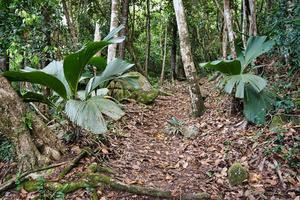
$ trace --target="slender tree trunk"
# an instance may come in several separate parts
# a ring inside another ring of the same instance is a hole
[[[222,56],[223,60],[226,60],[227,58],[227,54],[228,38],[228,34],[227,27],[225,21],[224,22],[223,27],[222,42]]]
[[[35,114],[31,112],[21,100],[12,88],[7,80],[2,76],[0,76],[0,114],[0,130],[1,134],[8,138],[13,142],[16,152],[20,170],[25,171],[49,163],[52,159],[56,160],[60,159],[61,153],[64,149],[60,142],[50,130]]]
[[[237,57],[235,46],[234,37],[234,33],[232,23],[232,19],[230,9],[230,0],[224,0],[224,13],[225,23],[227,26],[228,36],[230,45],[231,53],[233,59],[236,59]]]
[[[256,9],[255,0],[248,0],[249,4],[250,13],[249,20],[250,24],[249,25],[249,35],[253,36],[257,36],[257,31],[256,14]]]
[[[235,46],[234,37],[234,33],[232,25],[232,21],[230,9],[230,0],[224,0],[224,12],[225,24],[227,25],[228,37],[230,45],[232,59],[237,59],[237,56]],[[231,115],[236,114],[238,111],[239,100],[237,99],[236,99],[233,95],[231,104],[230,113]]]
[[[96,22],[95,25],[94,40],[95,41],[101,41],[101,36],[100,27],[98,22]],[[97,52],[96,56],[101,56],[101,51],[100,51],[98,52]]]
[[[127,36],[128,28],[128,23],[129,7],[129,0],[123,0],[122,3],[122,9],[121,24],[124,25],[125,28],[121,31],[121,36]],[[120,44],[119,45],[119,57],[122,59],[126,58],[125,57],[125,50],[126,44],[125,46],[125,41],[124,41]]]
[[[67,23],[68,27],[71,37],[72,42],[73,44],[71,45],[75,48],[78,42],[78,40],[76,32],[75,27],[70,17],[69,10],[67,5],[66,0],[62,0],[63,11],[66,18]]]
[[[247,34],[248,36],[247,29],[247,5],[246,1],[248,0],[242,0],[242,6],[243,4],[242,9],[242,37],[243,45],[244,49],[246,49],[247,41]]]
[[[146,18],[146,27],[147,41],[146,52],[145,67],[145,71],[144,69],[146,76],[148,73],[149,66],[150,60],[151,43],[151,18],[150,14],[151,16],[150,9],[150,0],[146,0],[146,11],[147,9]]]
[[[171,37],[172,42],[170,52],[170,58],[171,72],[171,76],[173,82],[176,78],[177,79],[176,69],[177,67],[176,57],[177,51],[177,31],[176,18],[174,14],[174,17],[170,18],[172,33],[172,37]]]
[[[168,27],[166,24],[165,31],[164,41],[163,54],[163,60],[161,73],[160,80],[160,85],[162,85],[164,80],[164,75],[166,62],[167,46],[167,39]]]
[[[191,101],[192,111],[193,116],[201,116],[203,113],[205,109],[203,99],[201,95],[200,89],[197,78],[197,74],[194,62],[193,61],[191,49],[191,45],[189,39],[189,35],[184,9],[182,0],[173,0],[174,9],[175,11],[178,29],[180,42],[181,55],[184,66],[185,73],[188,81]]]
[[[118,18],[118,12],[119,4],[119,0],[111,0],[111,14],[110,31],[111,31],[116,28],[117,28],[119,23]],[[108,46],[107,63],[108,63],[115,59],[116,58],[117,48],[117,44],[112,44]]]

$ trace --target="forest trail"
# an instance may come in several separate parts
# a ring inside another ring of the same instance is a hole
[[[126,184],[157,188],[172,191],[175,195],[206,192],[210,194],[212,199],[242,199],[246,197],[250,199],[255,199],[262,197],[269,199],[276,194],[276,199],[291,199],[290,196],[297,195],[298,189],[299,169],[293,169],[283,162],[279,155],[275,156],[265,154],[266,149],[271,148],[270,138],[275,138],[276,134],[269,131],[267,127],[259,127],[250,125],[245,129],[236,125],[243,120],[242,116],[231,117],[227,112],[230,105],[230,97],[216,89],[216,82],[210,82],[204,79],[201,86],[202,92],[206,97],[205,102],[207,109],[204,115],[200,118],[194,118],[190,117],[189,95],[186,82],[177,82],[176,85],[167,84],[164,90],[172,96],[159,96],[153,105],[146,106],[135,102],[124,104],[125,116],[111,127],[109,135],[110,146],[102,150],[100,157],[108,157],[106,161],[101,160],[102,164],[111,168],[114,172],[112,176],[118,181]],[[196,125],[201,132],[194,138],[188,139],[178,134],[171,135],[164,133],[167,122],[173,116],[189,125]],[[230,186],[228,181],[227,170],[234,162],[239,162],[249,170],[249,178],[240,186]],[[144,197],[123,192],[119,192],[107,189],[96,192],[102,196],[101,200],[127,200],[158,199],[151,197]],[[77,175],[86,170],[97,158],[92,155],[80,160],[80,164],[64,177],[63,182],[71,182],[78,179]],[[66,195],[66,199],[89,199],[90,194],[87,190],[81,189]],[[37,193],[28,193],[23,191],[10,194],[7,199],[27,199]],[[50,180],[56,180],[58,173],[65,168],[60,167],[49,175],[45,176]],[[286,144],[290,141],[296,133],[292,129],[287,133]],[[280,162],[280,167],[276,167],[276,161]]]
[[[176,194],[184,192],[207,192],[212,194],[213,199],[236,199],[246,194],[251,198],[261,193],[271,197],[274,192],[284,195],[275,170],[271,169],[272,163],[266,162],[268,166],[263,167],[263,172],[259,170],[265,163],[266,159],[261,148],[257,148],[259,142],[255,138],[258,130],[254,128],[246,130],[234,127],[238,122],[242,121],[242,117],[231,117],[225,111],[230,104],[230,100],[214,88],[216,83],[204,81],[201,89],[208,95],[206,99],[207,112],[200,118],[193,119],[189,115],[189,97],[186,85],[182,82],[175,86],[169,85],[167,91],[174,94],[170,96],[160,96],[152,106],[139,105],[132,103],[126,105],[126,116],[117,126],[115,131],[122,135],[112,141],[113,150],[119,155],[108,163],[117,173],[116,178],[125,183],[143,185],[172,190]],[[179,135],[169,135],[164,133],[164,129],[169,119],[173,116],[180,120],[197,126],[201,131],[195,139],[186,139]],[[254,176],[252,182],[238,187],[230,187],[227,178],[227,169],[235,162],[240,162],[250,170],[250,175]],[[118,193],[114,193],[110,199],[141,199],[141,197],[133,197]]]

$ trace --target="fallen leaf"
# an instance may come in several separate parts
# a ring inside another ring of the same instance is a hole
[[[254,173],[250,173],[249,176],[249,182],[252,183],[256,183],[260,182],[262,178],[260,174]]]

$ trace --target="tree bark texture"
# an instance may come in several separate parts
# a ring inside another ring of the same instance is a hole
[[[96,22],[95,25],[94,40],[95,41],[101,41],[101,36],[100,27],[98,22]],[[97,52],[96,56],[101,56],[101,52],[99,52],[101,51]]]
[[[170,52],[170,56],[171,74],[172,80],[173,82],[176,78],[177,79],[176,69],[177,67],[176,57],[177,51],[177,31],[176,18],[174,14],[174,17],[171,18],[171,26],[172,36],[171,38],[172,42]]]
[[[201,116],[203,113],[205,109],[203,99],[201,95],[200,89],[197,78],[197,74],[191,51],[191,45],[189,39],[189,35],[184,9],[182,0],[173,0],[173,3],[176,16],[177,23],[180,42],[180,46],[182,61],[183,61],[184,69],[189,85],[189,91],[191,100],[192,112],[193,116]]]
[[[121,24],[124,25],[125,28],[121,31],[121,36],[127,36],[128,28],[128,23],[129,7],[129,0],[123,0],[122,3],[122,9]],[[122,60],[123,59],[125,58],[125,41],[123,41],[123,42],[119,44],[119,56]]]
[[[257,31],[256,14],[256,7],[255,3],[256,4],[255,0],[248,0],[249,4],[249,8],[250,12],[249,21],[250,22],[249,27],[249,35],[252,36],[257,36]]]
[[[229,43],[230,43],[230,47],[233,60],[237,58],[236,50],[235,50],[234,33],[232,23],[232,19],[230,9],[230,0],[224,0],[224,13],[225,23],[227,27]]]
[[[166,62],[167,46],[167,37],[168,29],[168,25],[166,25],[164,33],[165,33],[164,40],[163,55],[163,60],[161,72],[160,81],[160,85],[162,85],[164,80],[164,75]]]
[[[146,76],[148,73],[149,65],[150,61],[150,57],[151,43],[151,18],[150,14],[151,16],[150,9],[150,0],[147,0],[146,3],[146,11],[147,9],[146,18],[146,26],[147,42],[146,52],[145,67],[145,71],[144,69]]]
[[[242,20],[242,37],[243,45],[244,49],[246,49],[247,41],[247,34],[248,36],[247,29],[247,15],[248,17],[247,12],[247,0],[243,0],[242,3],[243,7],[242,5],[242,17],[243,15]]]
[[[228,34],[227,27],[225,21],[224,22],[223,26],[222,41],[222,54],[223,60],[226,60],[227,58],[227,54],[228,38]]]
[[[33,113],[29,111],[29,110],[10,85],[6,78],[0,76],[0,114],[0,130],[1,134],[10,139],[13,143],[16,151],[17,159],[19,163],[19,169],[23,171],[35,168],[42,165],[49,163],[52,159],[56,160],[60,159],[61,154],[64,150],[62,145],[48,127]]]
[[[119,23],[118,16],[119,0],[111,0],[111,14],[110,31],[111,31],[116,28],[117,28]],[[112,44],[108,46],[107,63],[108,63],[115,59],[116,58],[117,48],[117,44]]]

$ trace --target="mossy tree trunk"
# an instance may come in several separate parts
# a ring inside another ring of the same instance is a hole
[[[2,76],[0,76],[0,124],[0,130],[1,134],[10,139],[14,144],[18,162],[19,162],[19,170],[24,171],[28,170],[47,164],[52,160],[56,160],[60,159],[61,154],[63,151],[63,146],[47,126],[32,112],[25,105],[11,86],[7,79]]]

